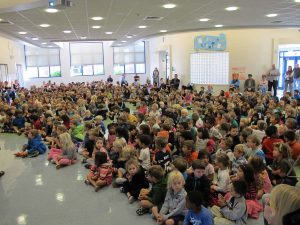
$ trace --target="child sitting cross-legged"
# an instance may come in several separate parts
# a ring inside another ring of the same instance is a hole
[[[169,151],[167,151],[166,147],[168,143],[167,144],[167,139],[162,137],[157,137],[155,143],[156,143],[156,147],[158,151],[155,154],[154,158],[153,163],[159,165],[167,172],[169,167],[170,167],[171,159],[171,155]]]
[[[214,224],[217,225],[239,225],[246,224],[247,216],[247,212],[246,201],[244,197],[245,194],[247,189],[247,186],[244,180],[236,180],[230,185],[231,199],[228,201],[224,200],[226,199],[221,195],[219,195],[219,199],[218,203],[221,207],[215,206],[214,205],[211,209],[212,213],[214,216]]]
[[[139,163],[136,159],[131,159],[126,162],[126,172],[127,170],[126,176],[126,180],[123,184],[121,191],[127,195],[130,204],[137,200],[140,192],[143,188],[149,188],[149,183],[145,176],[145,172],[144,171],[141,167]]]
[[[205,172],[205,167],[206,167],[203,161],[198,159],[192,163],[192,168],[193,172],[189,175],[188,176],[186,181],[185,188],[187,192],[194,191],[200,191],[203,195],[203,204],[206,208],[209,204],[210,190],[210,180],[206,177]]]
[[[231,174],[236,174],[238,170],[238,167],[243,164],[246,164],[247,162],[246,158],[244,157],[245,153],[244,150],[244,146],[243,144],[239,144],[234,147],[234,157],[235,157],[232,164],[231,170]]]
[[[164,201],[167,190],[167,183],[165,178],[164,177],[164,171],[161,166],[155,165],[156,166],[151,166],[148,171],[148,180],[152,185],[151,191],[150,189],[142,189],[140,193],[138,198],[140,201],[140,208],[135,212],[139,215],[142,215],[149,212],[149,211],[152,207],[157,206],[159,210],[160,209]]]
[[[85,182],[87,185],[91,184],[94,188],[95,192],[99,192],[99,189],[112,183],[112,169],[111,165],[107,162],[107,154],[103,152],[97,152],[95,155],[95,161],[94,166],[91,167],[89,173]]]
[[[23,146],[22,150],[14,154],[17,157],[35,157],[39,155],[39,154],[43,154],[45,153],[47,149],[44,143],[42,142],[41,137],[37,129],[31,129],[28,133],[28,144]]]
[[[201,192],[196,191],[192,191],[187,194],[186,201],[186,206],[188,210],[188,212],[185,217],[184,220],[183,225],[197,225],[201,224],[206,225],[212,225],[214,224],[213,217],[211,213],[207,208],[202,205],[203,199],[202,201],[202,196]]]
[[[184,182],[185,184],[184,178],[180,172],[176,170],[170,173],[168,177],[168,190],[163,204],[161,209],[159,210],[157,206],[152,207],[152,212],[154,217],[157,221],[158,224],[175,225],[177,225],[179,222],[184,220],[184,211],[185,207],[186,195],[187,194],[184,188]]]

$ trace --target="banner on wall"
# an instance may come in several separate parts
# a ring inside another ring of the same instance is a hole
[[[204,35],[198,36],[194,38],[194,50],[197,51],[203,50],[214,51],[225,51],[226,49],[226,35],[224,34],[219,34],[219,36],[214,36]]]
[[[239,66],[235,66],[234,68],[233,66],[231,70],[232,74],[232,79],[236,79],[234,78],[241,80],[246,80],[247,76],[246,78],[246,67]]]

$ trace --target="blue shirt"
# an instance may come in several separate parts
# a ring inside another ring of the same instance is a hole
[[[202,205],[200,212],[196,213],[192,210],[189,210],[186,216],[185,217],[183,225],[212,225],[214,224],[213,219],[213,217],[211,213],[208,209],[203,206]]]

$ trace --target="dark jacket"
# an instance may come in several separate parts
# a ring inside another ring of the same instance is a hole
[[[42,142],[41,137],[42,136],[38,135],[31,139],[28,139],[28,141],[27,148],[26,148],[29,154],[35,151],[38,151],[40,155],[45,153],[47,149],[44,143]]]
[[[142,188],[149,188],[149,183],[145,176],[145,174],[144,170],[140,167],[138,172],[133,176],[131,181],[130,182],[127,178],[127,181],[123,183],[124,192],[126,193],[128,192],[136,199],[137,199]]]
[[[164,177],[162,180],[155,184],[153,184],[151,190],[148,195],[147,199],[156,206],[160,209],[164,201],[166,195],[167,189],[167,181]]]
[[[23,117],[18,117],[14,118],[12,122],[13,126],[15,126],[19,128],[20,130],[20,128],[24,128],[25,126],[25,118]]]
[[[202,193],[203,199],[203,205],[207,207],[209,205],[210,195],[210,180],[204,175],[200,178],[195,178],[194,174],[192,173],[193,174],[189,175],[186,181],[185,188],[187,192],[194,191],[198,191]]]

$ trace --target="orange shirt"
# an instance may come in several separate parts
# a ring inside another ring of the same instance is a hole
[[[292,150],[292,156],[293,160],[297,160],[298,156],[299,158],[300,152],[300,143],[296,141],[295,141],[291,143],[290,142],[290,146]]]
[[[185,158],[189,164],[193,164],[191,163],[198,159],[198,153],[196,152],[191,152],[193,153],[189,156],[185,157]]]

